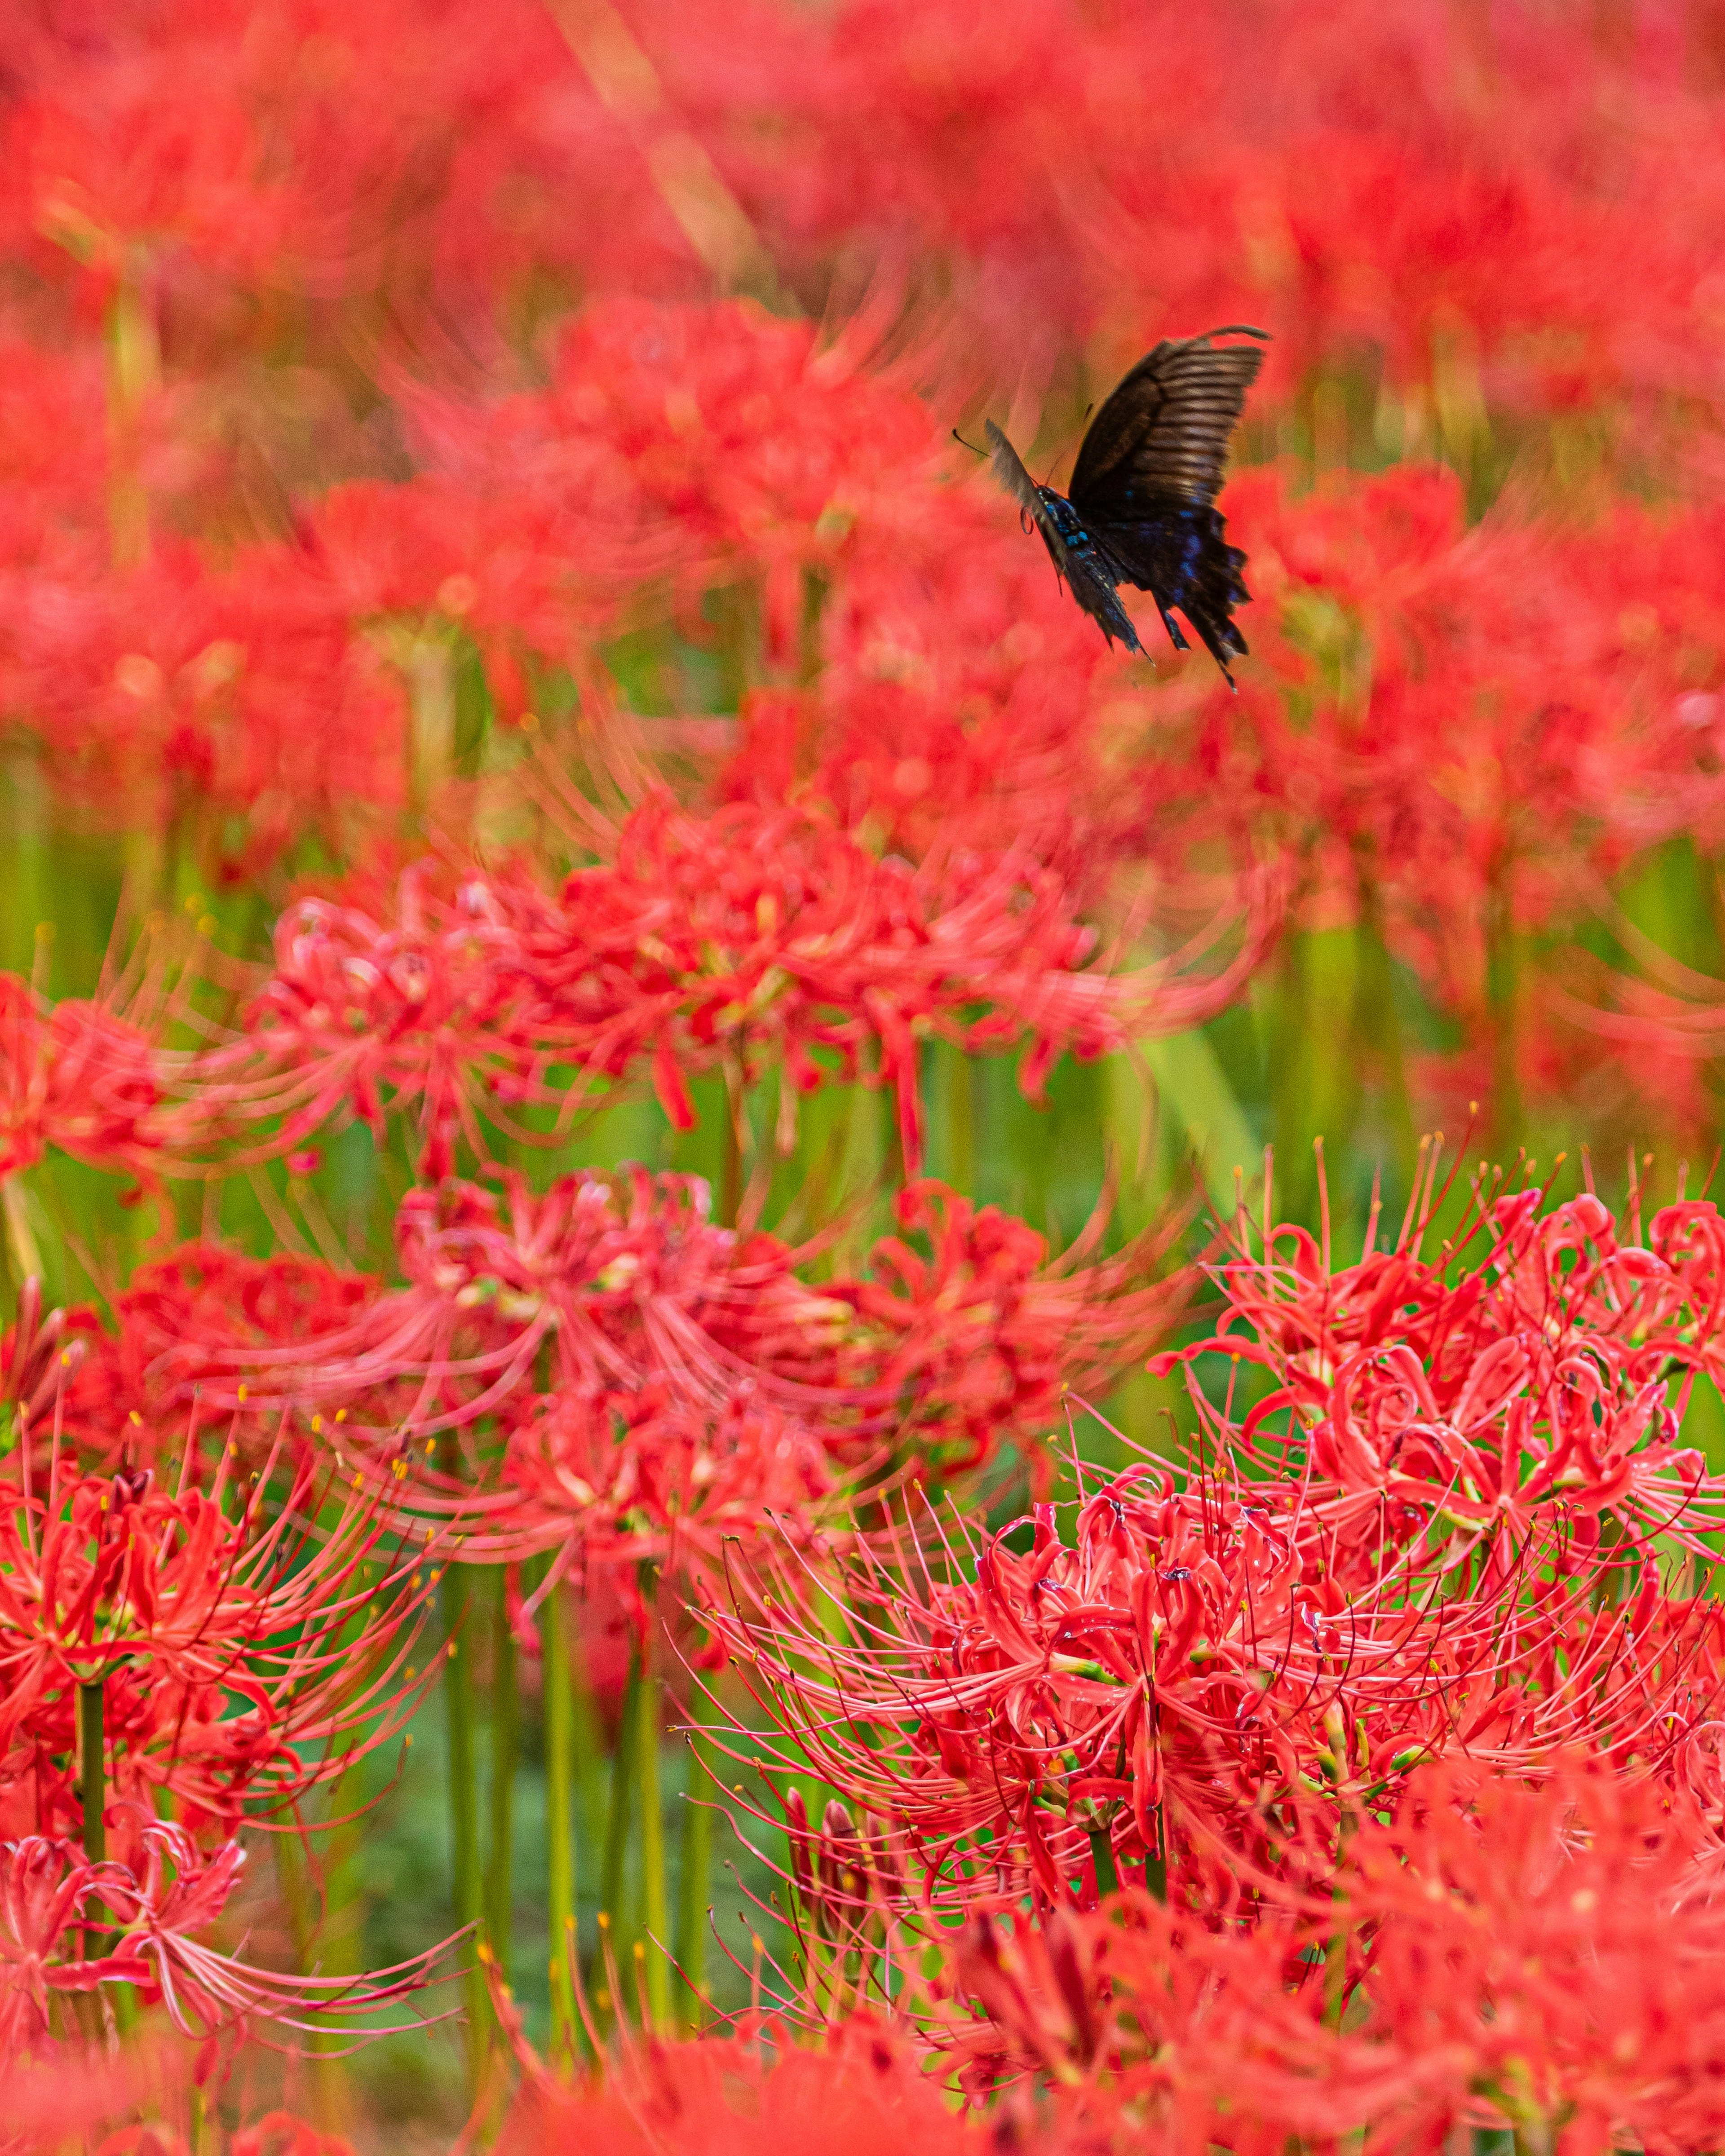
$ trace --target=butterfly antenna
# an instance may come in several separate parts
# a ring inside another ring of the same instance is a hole
[[[966,440],[955,427],[952,430],[952,438],[973,454],[986,459],[988,452]]]

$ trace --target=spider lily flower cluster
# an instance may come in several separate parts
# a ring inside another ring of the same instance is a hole
[[[133,1862],[91,1861],[77,1844],[38,1835],[0,1844],[0,1961],[8,1971],[0,2032],[8,2060],[19,2067],[76,2055],[54,2011],[57,2005],[128,1986],[146,2002],[159,2002],[176,2031],[201,2042],[243,2031],[249,2018],[326,2034],[366,2029],[369,2016],[422,1989],[435,1974],[436,1952],[371,1978],[285,1974],[253,1966],[213,1949],[197,1936],[214,1926],[238,1883],[246,1854],[236,1840],[207,1853],[186,1829],[137,1813]]]
[[[326,1476],[306,1449],[275,1441],[246,1472],[231,1417],[213,1464],[204,1460],[194,1419],[172,1489],[134,1460],[151,1447],[135,1410],[116,1467],[80,1466],[61,1435],[71,1353],[50,1353],[46,1459],[30,1396],[16,1407],[16,1442],[0,1491],[0,2023],[8,2060],[20,2066],[72,2051],[87,2026],[69,2015],[77,1999],[161,2005],[172,2028],[200,2044],[200,2075],[213,2066],[213,2045],[260,2022],[330,2033],[375,2030],[377,2010],[419,1991],[439,1974],[439,1948],[375,1976],[336,1976],[258,1966],[209,1945],[246,1862],[240,1828],[263,1820],[289,1833],[301,1804],[401,1728],[424,1683],[409,1659],[429,1590],[429,1553],[389,1537],[377,1506],[356,1489],[331,1502]],[[54,1332],[9,1340],[14,1375]]]
[[[481,1116],[511,1131],[511,1112],[530,1104],[572,1116],[588,1089],[648,1072],[663,1111],[679,1130],[695,1122],[689,1078],[721,1067],[747,1088],[772,1065],[783,1068],[781,1143],[795,1138],[795,1101],[829,1077],[854,1083],[862,1070],[894,1092],[903,1160],[913,1173],[923,1159],[917,1043],[943,1036],[963,1050],[1025,1041],[1029,1088],[1067,1050],[1093,1057],[1156,1029],[1180,1029],[1232,1000],[1249,959],[1192,980],[1172,968],[1086,972],[1096,932],[1070,916],[1064,881],[1029,855],[960,855],[936,869],[874,854],[825,819],[740,803],[699,820],[660,800],[634,813],[615,834],[615,861],[572,874],[554,901],[524,885],[475,875],[440,903],[410,877],[393,923],[310,901],[278,924],[276,969],[244,1015],[243,1041],[186,1068],[179,1082],[216,1116],[273,1120],[278,1147],[298,1146],[343,1109],[381,1132],[386,1106],[416,1109],[424,1140],[419,1172],[432,1180],[451,1171],[458,1137],[482,1153]],[[1267,892],[1254,889],[1253,950],[1273,920]]]
[[[1102,1381],[1165,1335],[1184,1291],[1179,1278],[1146,1283],[1147,1249],[1110,1257],[1078,1245],[1059,1261],[1024,1224],[928,1182],[907,1185],[896,1199],[901,1232],[878,1240],[859,1273],[805,1282],[798,1250],[762,1230],[745,1234],[714,1224],[704,1183],[635,1168],[613,1177],[583,1172],[537,1195],[511,1177],[502,1197],[460,1181],[412,1190],[397,1215],[397,1289],[300,1260],[250,1261],[199,1245],[141,1269],[118,1301],[118,1337],[87,1325],[10,1343],[33,1404],[26,1457],[39,1457],[52,1429],[99,1451],[117,1423],[126,1460],[167,1461],[182,1432],[219,1450],[216,1498],[187,1501],[218,1517],[230,1458],[254,1461],[249,1489],[274,1463],[260,1449],[278,1424],[298,1433],[299,1497],[320,1461],[338,1486],[351,1481],[355,1538],[329,1530],[319,1553],[329,1573],[369,1563],[386,1517],[404,1537],[403,1574],[421,1581],[432,1540],[475,1562],[517,1561],[554,1547],[576,1564],[716,1563],[723,1537],[829,1512],[847,1482],[898,1460],[936,1480],[982,1467],[1005,1442],[1034,1453],[1067,1387]]]
[[[905,1908],[1091,1905],[1125,1879],[1224,1904],[1331,1876],[1358,1820],[1398,1798],[1413,1769],[1451,1754],[1508,1775],[1579,1748],[1692,1799],[1720,1712],[1725,1631],[1696,1587],[1725,1506],[1725,1481],[1677,1440],[1681,1391],[1714,1353],[1720,1214],[1711,1203],[1666,1207],[1641,1232],[1587,1195],[1541,1214],[1534,1191],[1479,1202],[1471,1235],[1428,1260],[1418,1199],[1394,1246],[1336,1270],[1305,1229],[1235,1222],[1236,1248],[1212,1267],[1224,1313],[1204,1340],[1160,1361],[1188,1368],[1195,1430],[1179,1463],[1090,1474],[1070,1530],[1054,1504],[983,1540],[960,1522],[863,1550],[846,1599],[854,1618],[845,1638],[829,1637],[793,1564],[745,1578],[721,1628],[778,1732],[762,1755],[778,1774],[812,1771],[880,1825],[896,1852]],[[1229,1376],[1218,1401],[1196,1373],[1220,1357]],[[1256,1369],[1270,1380],[1246,1406],[1240,1379]]]
[[[97,1826],[86,1813],[107,1791],[142,1820],[162,1804],[202,1831],[231,1831],[248,1815],[290,1812],[313,1789],[401,1727],[418,1689],[409,1672],[416,1624],[430,1593],[427,1552],[391,1539],[375,1502],[353,1491],[329,1507],[318,1463],[305,1450],[288,1460],[285,1489],[272,1492],[281,1449],[273,1447],[258,1470],[228,1474],[239,1446],[224,1446],[206,1489],[193,1478],[190,1449],[172,1491],[147,1466],[81,1472],[52,1452],[39,1491],[28,1438],[18,1448],[18,1476],[0,1489],[0,1815],[49,1833]],[[99,1766],[87,1756],[92,1733],[103,1754]]]

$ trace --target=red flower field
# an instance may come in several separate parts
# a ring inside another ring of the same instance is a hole
[[[1711,2153],[1725,2143],[1725,21],[1702,0],[1150,3],[970,0],[27,0],[7,26],[0,120],[0,2156],[377,2156],[593,2144],[604,2156],[904,2156]]]

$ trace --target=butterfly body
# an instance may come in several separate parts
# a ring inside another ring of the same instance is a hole
[[[1231,326],[1200,337],[1160,344],[1125,377],[1102,407],[1081,445],[1068,496],[1034,483],[1000,429],[988,422],[993,470],[1037,526],[1059,575],[1109,639],[1142,653],[1137,631],[1117,593],[1122,584],[1150,592],[1175,648],[1189,649],[1172,611],[1183,613],[1233,685],[1227,659],[1248,650],[1231,611],[1250,597],[1240,576],[1247,557],[1225,541],[1225,521],[1214,506],[1227,444],[1263,354],[1253,346],[1214,344],[1217,336],[1266,334]]]
[[[1065,580],[1079,605],[1096,619],[1111,642],[1117,639],[1132,651],[1143,650],[1132,621],[1117,596],[1116,587],[1127,578],[1122,565],[1088,529],[1070,501],[1050,488],[1038,487],[1039,506],[1031,512],[1056,570]]]

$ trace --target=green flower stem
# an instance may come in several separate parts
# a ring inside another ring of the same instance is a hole
[[[29,1216],[28,1202],[20,1178],[15,1174],[0,1179],[0,1209],[3,1209],[5,1238],[13,1278],[14,1303],[26,1280],[44,1278],[43,1260]]]
[[[977,1071],[968,1055],[956,1049],[951,1051],[948,1134],[954,1187],[968,1195],[975,1196]]]
[[[19,742],[7,758],[7,814],[11,821],[11,844],[0,870],[7,892],[7,916],[4,920],[8,969],[32,976],[33,988],[48,988],[48,960],[52,951],[52,932],[43,936],[46,868],[48,865],[48,788],[38,750]]]
[[[570,1662],[568,1589],[559,1581],[542,1607],[547,1791],[549,1965],[554,2051],[575,2048],[578,2027],[571,1972],[576,1945],[575,1851],[573,1795],[576,1757],[574,1702]]]
[[[1358,1029],[1363,1060],[1375,1063],[1384,1115],[1393,1140],[1397,1162],[1404,1175],[1411,1175],[1419,1141],[1408,1088],[1405,1056],[1395,994],[1394,975],[1385,935],[1381,895],[1375,880],[1362,876],[1358,894]]]
[[[150,499],[140,471],[139,418],[146,399],[160,384],[162,367],[159,327],[146,284],[147,265],[135,249],[125,262],[115,286],[107,320],[109,421],[112,443],[109,506],[112,554],[116,567],[132,567],[147,559],[151,550]]]
[[[80,1762],[80,1793],[83,1812],[83,1845],[87,1860],[93,1865],[105,1861],[104,1683],[100,1681],[79,1684],[79,1729]]]
[[[454,1914],[458,1926],[473,1926],[482,1921],[485,1915],[480,1856],[472,1682],[467,1642],[461,1637],[469,1601],[469,1585],[465,1567],[452,1563],[445,1568],[441,1590],[446,1641],[444,1686],[447,1720],[449,1790],[453,1855]],[[489,2041],[489,2001],[476,1932],[463,1943],[470,2082],[477,2093]]]
[[[584,1834],[587,1844],[596,1851],[603,1849],[606,1837],[608,1799],[605,1770],[606,1750],[601,1719],[591,1686],[578,1631],[572,1626],[568,1641],[570,1689],[573,1732],[578,1842]],[[566,1607],[572,1618],[578,1607],[573,1589],[565,1587]]]
[[[1323,1951],[1323,2018],[1327,2026],[1340,2029],[1347,2004],[1348,1957],[1353,1928],[1343,1922],[1326,1942]],[[1350,1810],[1344,1809],[1338,1825],[1337,1871],[1331,1893],[1337,1904],[1345,1904],[1348,1892],[1342,1881],[1348,1863],[1349,1843],[1358,1822]]]
[[[491,1850],[486,1883],[486,1931],[488,1941],[506,1980],[508,1977],[512,1926],[513,1798],[518,1753],[518,1696],[516,1650],[508,1608],[507,1568],[498,1568],[495,1577],[496,1599],[494,1610],[491,1718]]]
[[[603,1926],[608,1928],[608,1941],[621,1981],[627,1968],[627,1943],[619,1919],[622,1915],[624,1869],[629,1837],[631,1787],[636,1747],[634,1735],[644,1688],[642,1659],[638,1649],[630,1659],[613,1765],[611,1793],[601,1867],[600,1912]],[[608,2000],[610,1979],[601,1953],[597,1964],[600,2005],[611,2004],[620,2012],[622,2002]]]
[[[1518,1077],[1519,960],[1515,918],[1513,862],[1507,855],[1494,864],[1487,881],[1485,912],[1486,1001],[1489,1028],[1492,1088],[1490,1137],[1507,1165],[1521,1135],[1522,1116]]]
[[[319,1924],[313,1892],[307,1840],[299,1832],[287,1831],[273,1836],[277,1878],[293,1939],[295,1966],[303,1974],[320,1963],[325,1974],[332,1974],[328,1955],[318,1953]],[[329,2035],[322,2030],[311,2030],[305,2035],[317,2122],[327,2133],[344,2133],[351,2124],[344,2071],[338,2058],[328,2055]],[[326,1887],[326,1902],[334,1900],[329,1886]],[[344,1776],[337,1791],[345,1788],[348,1778]],[[332,1856],[329,1868],[332,1875],[336,1863]]]
[[[272,1836],[276,1875],[293,1941],[295,1968],[302,1974],[309,1969],[314,1958],[316,1926],[309,1881],[307,1853],[301,1835],[294,1832],[282,1832]]]
[[[671,2023],[670,1972],[666,1952],[670,1935],[662,1799],[660,1780],[660,1736],[656,1687],[644,1671],[635,1718],[636,1777],[641,1815],[641,1844],[644,1911],[646,1995],[649,2016],[655,2030],[668,2032]]]
[[[411,719],[409,794],[414,819],[422,819],[437,788],[450,776],[455,760],[456,701],[453,652],[447,640],[429,634],[411,639],[402,655],[408,685]]]
[[[104,1681],[79,1685],[79,1719],[80,1792],[83,1810],[83,1845],[87,1861],[95,1865],[106,1861],[105,1820],[105,1743]],[[131,1984],[117,1984],[108,1994],[118,2031],[124,2035],[136,2025],[136,2001]],[[107,1942],[99,1950],[110,1950]]]
[[[906,1170],[896,1088],[884,1083],[879,1091],[875,1111],[879,1124],[879,1146],[884,1188],[890,1193],[896,1193],[906,1182]],[[910,1076],[904,1081],[913,1085],[917,1082],[914,1061]]]
[[[718,1226],[735,1228],[742,1200],[745,1164],[738,1119],[747,1113],[745,1095],[741,1100],[733,1095],[727,1078],[721,1120],[721,1168],[718,1202]]]
[[[1087,1832],[1099,1897],[1119,1892],[1120,1884],[1109,1831],[1106,1827],[1092,1827]]]
[[[675,1958],[679,1973],[678,1997],[680,2027],[691,2033],[698,2030],[705,2002],[702,1994],[708,1912],[712,1817],[711,1801],[715,1786],[702,1729],[714,1717],[715,1709],[705,1690],[697,1684],[690,1705],[693,1727],[688,1741],[688,1783],[682,1829]]]

